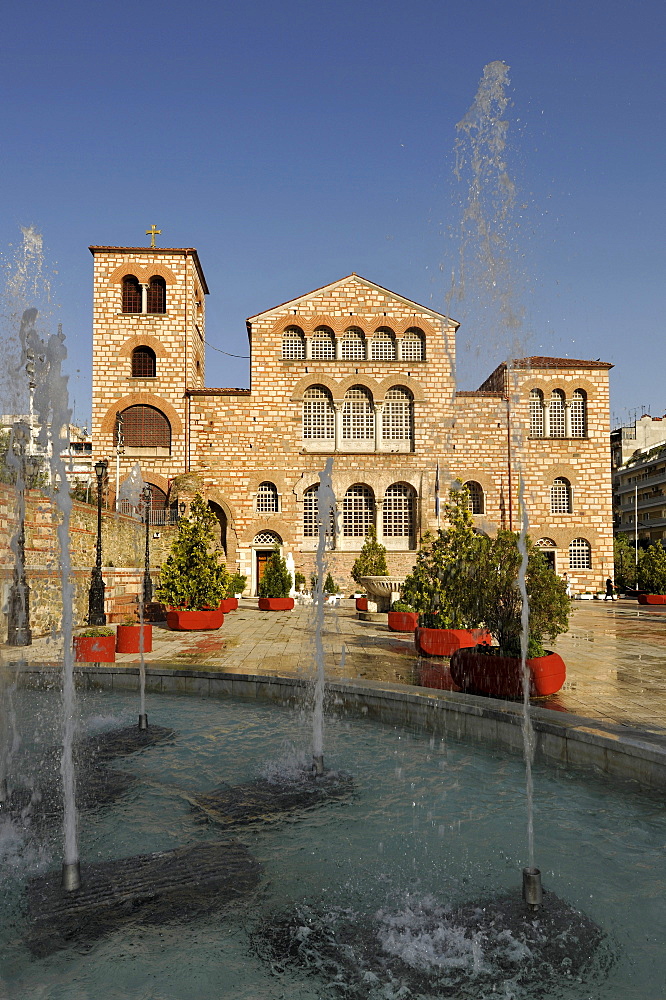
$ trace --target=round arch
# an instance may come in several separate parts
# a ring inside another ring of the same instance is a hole
[[[101,421],[100,428],[100,434],[113,434],[115,428],[116,414],[132,406],[143,405],[151,406],[163,412],[171,424],[172,435],[182,434],[183,430],[182,420],[173,406],[167,401],[153,393],[140,392],[127,395],[116,400],[108,409]]]

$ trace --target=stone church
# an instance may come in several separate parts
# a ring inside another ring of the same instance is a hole
[[[524,494],[530,533],[560,575],[567,574],[574,593],[601,590],[613,566],[608,363],[547,357],[520,358],[498,366],[477,391],[457,391],[454,379],[457,322],[354,273],[248,318],[250,388],[209,388],[205,381],[205,299],[209,289],[196,250],[91,246],[94,263],[92,433],[96,458],[108,459],[112,485],[119,425],[123,436],[120,482],[138,462],[144,480],[152,484],[156,504],[169,505],[198,483],[220,523],[220,539],[229,567],[248,576],[247,594],[254,594],[266,559],[276,541],[308,580],[313,572],[317,537],[317,475],[331,456],[338,516],[330,567],[337,584],[351,590],[350,570],[371,524],[386,547],[389,572],[402,575],[410,569],[423,534],[437,527],[437,485],[443,502],[454,478],[468,484],[472,514],[480,532],[520,528],[520,492]]]

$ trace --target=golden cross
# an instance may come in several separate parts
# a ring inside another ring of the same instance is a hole
[[[157,229],[153,223],[150,229],[146,231],[146,236],[151,236],[151,248],[155,248],[155,236],[161,234],[161,230]]]

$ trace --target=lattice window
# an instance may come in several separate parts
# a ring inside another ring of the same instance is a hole
[[[148,313],[166,313],[166,284],[165,279],[159,276],[154,276],[150,281],[148,289],[147,302],[147,309]]]
[[[345,331],[342,342],[341,351],[342,360],[365,360],[365,341],[361,331],[355,328],[351,328]]]
[[[309,488],[304,492],[303,505],[303,533],[304,537],[318,537],[319,530],[318,519],[318,488],[316,485]]]
[[[312,339],[312,360],[328,360],[335,359],[335,343],[333,334],[331,330],[324,327],[315,329]]]
[[[557,548],[556,543],[552,539],[543,537],[537,540],[536,545],[539,549],[546,550],[553,550]]]
[[[347,537],[356,537],[363,538],[367,536],[369,529],[374,523],[374,494],[368,486],[361,484],[355,484],[347,490],[344,498],[343,509],[343,535]]]
[[[154,351],[150,347],[142,346],[135,349],[132,354],[132,377],[156,377],[156,356]]]
[[[396,349],[395,340],[392,332],[384,327],[375,332],[371,341],[371,356],[373,360],[394,360],[396,356]]]
[[[303,404],[303,440],[333,440],[335,436],[335,420],[333,406],[328,392],[322,386],[312,386],[305,390]]]
[[[421,331],[414,329],[410,329],[406,331],[402,340],[402,360],[415,360],[420,361],[424,359],[424,337]]]
[[[574,538],[569,546],[569,569],[591,569],[591,547],[589,542],[583,538]]]
[[[550,409],[550,437],[555,438],[563,438],[565,435],[565,419],[564,394],[559,390],[553,390],[551,397],[549,411]]]
[[[276,544],[281,545],[282,541],[281,536],[275,532],[266,530],[260,532],[255,535],[253,545],[260,545],[273,546]]]
[[[282,346],[282,359],[299,360],[305,358],[305,340],[302,331],[296,327],[289,327],[283,331]]]
[[[123,279],[122,288],[122,313],[142,313],[142,293],[139,281],[134,275],[128,275]]]
[[[480,515],[485,513],[484,496],[483,490],[480,484],[475,481],[467,481],[464,485],[467,489],[469,494],[468,509],[472,514]]]
[[[366,440],[374,438],[375,419],[374,408],[368,392],[364,388],[357,386],[349,389],[345,394],[343,410],[343,439],[350,440]]]
[[[562,477],[558,477],[554,481],[550,488],[550,502],[551,514],[572,513],[571,493],[571,489],[569,481]]]
[[[529,405],[530,421],[530,428],[529,435],[533,438],[542,438],[544,434],[544,419],[543,396],[540,390],[536,389],[532,389],[530,393]]]
[[[156,408],[148,406],[136,405],[123,410],[123,426],[124,444],[128,447],[153,447],[170,448],[171,438],[171,428],[168,420],[164,414]]]
[[[571,433],[573,438],[583,438],[587,436],[586,405],[586,393],[582,390],[575,390],[572,397],[571,406]]]
[[[415,492],[413,488],[405,484],[395,484],[386,489],[383,506],[383,533],[385,537],[410,537],[414,536]]]
[[[395,387],[386,392],[382,416],[382,436],[384,440],[392,440],[411,441],[413,437],[413,409],[411,392],[403,388]]]
[[[275,484],[271,482],[265,481],[260,484],[258,488],[256,502],[256,508],[257,512],[278,512],[278,493]]]

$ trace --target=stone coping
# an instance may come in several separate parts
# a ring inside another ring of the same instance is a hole
[[[326,684],[327,711],[344,710],[347,714],[369,717],[385,723],[417,726],[435,734],[448,734],[460,739],[499,746],[523,753],[522,704],[449,691],[421,688],[407,688],[403,685],[358,679],[350,681],[331,681]],[[666,738],[632,728],[531,706],[531,717],[535,735],[536,758],[578,768],[590,769],[609,778],[639,782],[642,790],[666,790]],[[237,697],[288,704],[300,701],[309,681],[305,678],[186,669],[162,665],[158,667],[146,666],[146,692],[183,694],[210,697]],[[78,688],[130,692],[139,688],[139,666],[92,665],[76,665],[75,678]],[[31,688],[58,688],[61,668],[52,664],[24,664],[16,668],[19,686]]]

